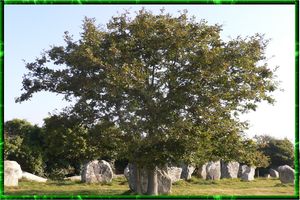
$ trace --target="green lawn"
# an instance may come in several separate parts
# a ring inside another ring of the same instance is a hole
[[[191,180],[187,181],[182,180],[173,184],[171,195],[244,195],[294,195],[294,185],[282,185],[278,179],[266,179],[260,178],[250,182],[243,182],[238,179],[224,179],[217,181],[209,181],[198,179],[193,177]],[[87,184],[78,182],[64,181],[52,181],[45,183],[38,183],[34,182],[20,181],[18,187],[5,187],[4,192],[5,195],[135,195],[129,191],[128,184],[125,178],[120,177],[115,179],[109,184]]]

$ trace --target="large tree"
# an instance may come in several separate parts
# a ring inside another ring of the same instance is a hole
[[[192,162],[203,159],[217,159],[223,156],[233,158],[238,150],[233,147],[226,149],[224,145],[233,143],[239,139],[239,135],[247,125],[238,119],[239,113],[255,110],[257,103],[264,100],[273,103],[274,99],[269,94],[277,88],[273,73],[264,61],[267,42],[261,34],[244,38],[239,37],[225,42],[219,37],[223,27],[219,25],[209,25],[205,20],[197,21],[193,18],[188,18],[187,13],[183,12],[177,17],[162,12],[156,15],[143,9],[137,13],[134,18],[130,18],[127,12],[112,18],[105,28],[101,28],[96,25],[94,19],[85,18],[81,38],[75,42],[67,32],[65,36],[66,46],[54,46],[33,62],[27,63],[26,67],[30,72],[23,78],[23,88],[25,92],[16,100],[20,102],[30,99],[34,93],[44,90],[64,95],[66,100],[74,101],[74,105],[61,112],[78,118],[83,126],[92,128],[97,124],[105,124],[106,129],[114,130],[111,142],[115,140],[121,141],[125,144],[123,150],[128,160],[136,165],[138,169],[142,168],[148,170],[148,194],[157,194],[156,167],[160,167],[168,163],[175,163],[179,161]],[[106,131],[98,130],[99,134]],[[60,67],[53,69],[52,65]]]

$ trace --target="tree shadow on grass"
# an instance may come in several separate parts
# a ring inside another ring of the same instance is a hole
[[[187,181],[181,180],[183,181],[190,184],[195,185],[193,184],[206,185],[214,185],[219,184],[218,181],[214,180],[207,180],[199,179],[191,178],[193,179],[185,180]]]
[[[123,181],[118,183],[120,185],[127,185],[129,183],[127,181]]]
[[[50,182],[46,183],[49,185],[62,186],[66,185],[64,186],[69,186],[78,184],[81,182],[77,183],[79,182],[64,181],[56,181],[54,182]]]
[[[136,193],[132,192],[134,191],[129,190],[127,191],[126,191],[120,194],[123,195],[136,195]]]

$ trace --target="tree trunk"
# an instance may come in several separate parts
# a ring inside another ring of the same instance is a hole
[[[158,195],[158,187],[157,172],[156,167],[153,169],[148,169],[148,179],[147,194],[150,195]]]
[[[138,194],[142,194],[141,187],[140,171],[140,170],[139,166],[135,164],[134,166],[134,170],[135,184],[135,188],[134,188],[136,193]]]
[[[140,169],[138,165],[136,168],[136,191],[138,194],[142,194],[141,183],[140,173]]]

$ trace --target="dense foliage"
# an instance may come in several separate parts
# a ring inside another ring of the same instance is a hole
[[[122,156],[140,167],[147,168],[151,177],[156,166],[179,162],[196,162],[208,159],[212,160],[221,158],[234,159],[240,149],[231,145],[240,140],[240,134],[248,125],[239,120],[238,114],[256,109],[257,102],[265,101],[273,104],[274,98],[269,94],[277,88],[273,73],[264,62],[264,52],[268,42],[259,34],[244,39],[240,37],[226,42],[220,39],[221,25],[210,25],[204,20],[197,22],[194,17],[188,18],[186,11],[177,17],[163,13],[156,15],[142,9],[132,20],[128,12],[112,18],[105,29],[97,26],[94,19],[85,18],[80,40],[76,41],[66,32],[65,37],[66,46],[54,46],[34,62],[27,63],[26,67],[30,72],[23,78],[23,88],[25,92],[16,100],[20,102],[30,99],[34,93],[44,90],[65,95],[66,100],[74,101],[74,105],[63,110],[61,115],[72,117],[78,123],[75,127],[92,130],[91,135],[98,140],[91,140],[97,143],[107,144],[98,149],[96,144],[90,147],[105,152],[122,153]],[[155,194],[155,183],[153,188],[149,188],[148,193]],[[60,67],[51,69],[52,64]],[[74,135],[71,129],[67,134]],[[101,142],[109,139],[109,143]],[[122,147],[122,151],[118,151],[118,147]]]
[[[292,167],[294,166],[294,146],[292,142],[286,138],[284,139],[277,139],[273,137],[266,135],[262,135],[264,136],[256,136],[256,138],[259,144],[259,150],[265,154],[266,156],[270,157],[270,167],[272,167],[276,169],[278,166],[284,165],[288,165]]]
[[[113,144],[110,140],[115,131],[111,128],[109,124],[99,124],[92,129],[88,130],[79,125],[74,119],[61,115],[53,115],[43,120],[45,124],[41,127],[34,125],[25,120],[17,119],[6,121],[4,125],[5,140],[4,145],[4,159],[17,161],[21,166],[23,170],[37,175],[46,176],[52,179],[59,179],[63,178],[67,175],[72,175],[79,174],[82,166],[86,162],[94,159],[117,160],[117,167],[121,166],[122,170],[125,168],[124,163],[127,163],[127,160],[122,159],[122,145],[116,141]]]
[[[24,120],[17,119],[13,119],[4,123],[4,141],[5,139],[4,147],[4,159],[12,160],[16,160],[22,166],[22,170],[34,173],[39,175],[43,175],[45,166],[44,165],[44,153],[43,148],[44,144],[43,135],[42,129],[40,127],[31,125],[28,121]]]

